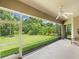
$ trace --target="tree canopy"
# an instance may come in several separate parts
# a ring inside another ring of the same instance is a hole
[[[47,22],[44,22],[46,21],[38,18],[25,16],[26,17],[27,18],[21,18],[22,20],[22,30],[23,34],[36,35],[59,35],[60,33],[60,25],[59,24],[55,24]],[[18,30],[19,30],[17,25],[13,24],[7,24],[9,23],[5,24],[7,23],[3,24],[0,24],[0,34],[1,36],[12,35],[12,36],[18,32]],[[15,21],[15,22],[20,20],[20,16],[19,14],[15,13],[13,13],[6,11],[0,10],[0,19],[3,20],[8,20]],[[21,15],[23,17],[24,17],[24,16]]]

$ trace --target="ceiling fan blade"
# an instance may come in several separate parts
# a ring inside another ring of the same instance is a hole
[[[67,19],[68,18],[64,13],[62,16]]]
[[[64,13],[62,14],[67,14],[72,15],[74,13]]]
[[[56,20],[60,18],[61,14],[61,12],[59,11],[57,16],[56,19]]]
[[[59,14],[56,18],[56,20],[58,20],[60,16]]]

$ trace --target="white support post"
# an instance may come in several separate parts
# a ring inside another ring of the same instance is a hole
[[[71,29],[71,40],[72,38],[71,43],[74,42],[75,38],[74,27],[74,20],[72,15],[71,19],[72,23],[71,26],[72,31]]]
[[[18,25],[19,25],[19,59],[22,59],[22,14],[20,17],[20,21]]]

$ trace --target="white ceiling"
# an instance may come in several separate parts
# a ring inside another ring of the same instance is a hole
[[[70,12],[74,14],[74,17],[79,16],[79,0],[19,0],[22,2],[31,6],[32,7],[33,7],[39,10],[48,14],[52,16],[55,16],[56,17],[58,13],[60,5],[61,5],[62,3],[64,12]]]

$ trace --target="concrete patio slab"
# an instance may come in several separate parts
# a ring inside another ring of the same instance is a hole
[[[42,48],[36,51],[31,53],[24,56],[23,59],[79,59],[79,46],[75,45],[76,44],[71,44],[71,41],[69,40],[60,40],[56,42]]]

